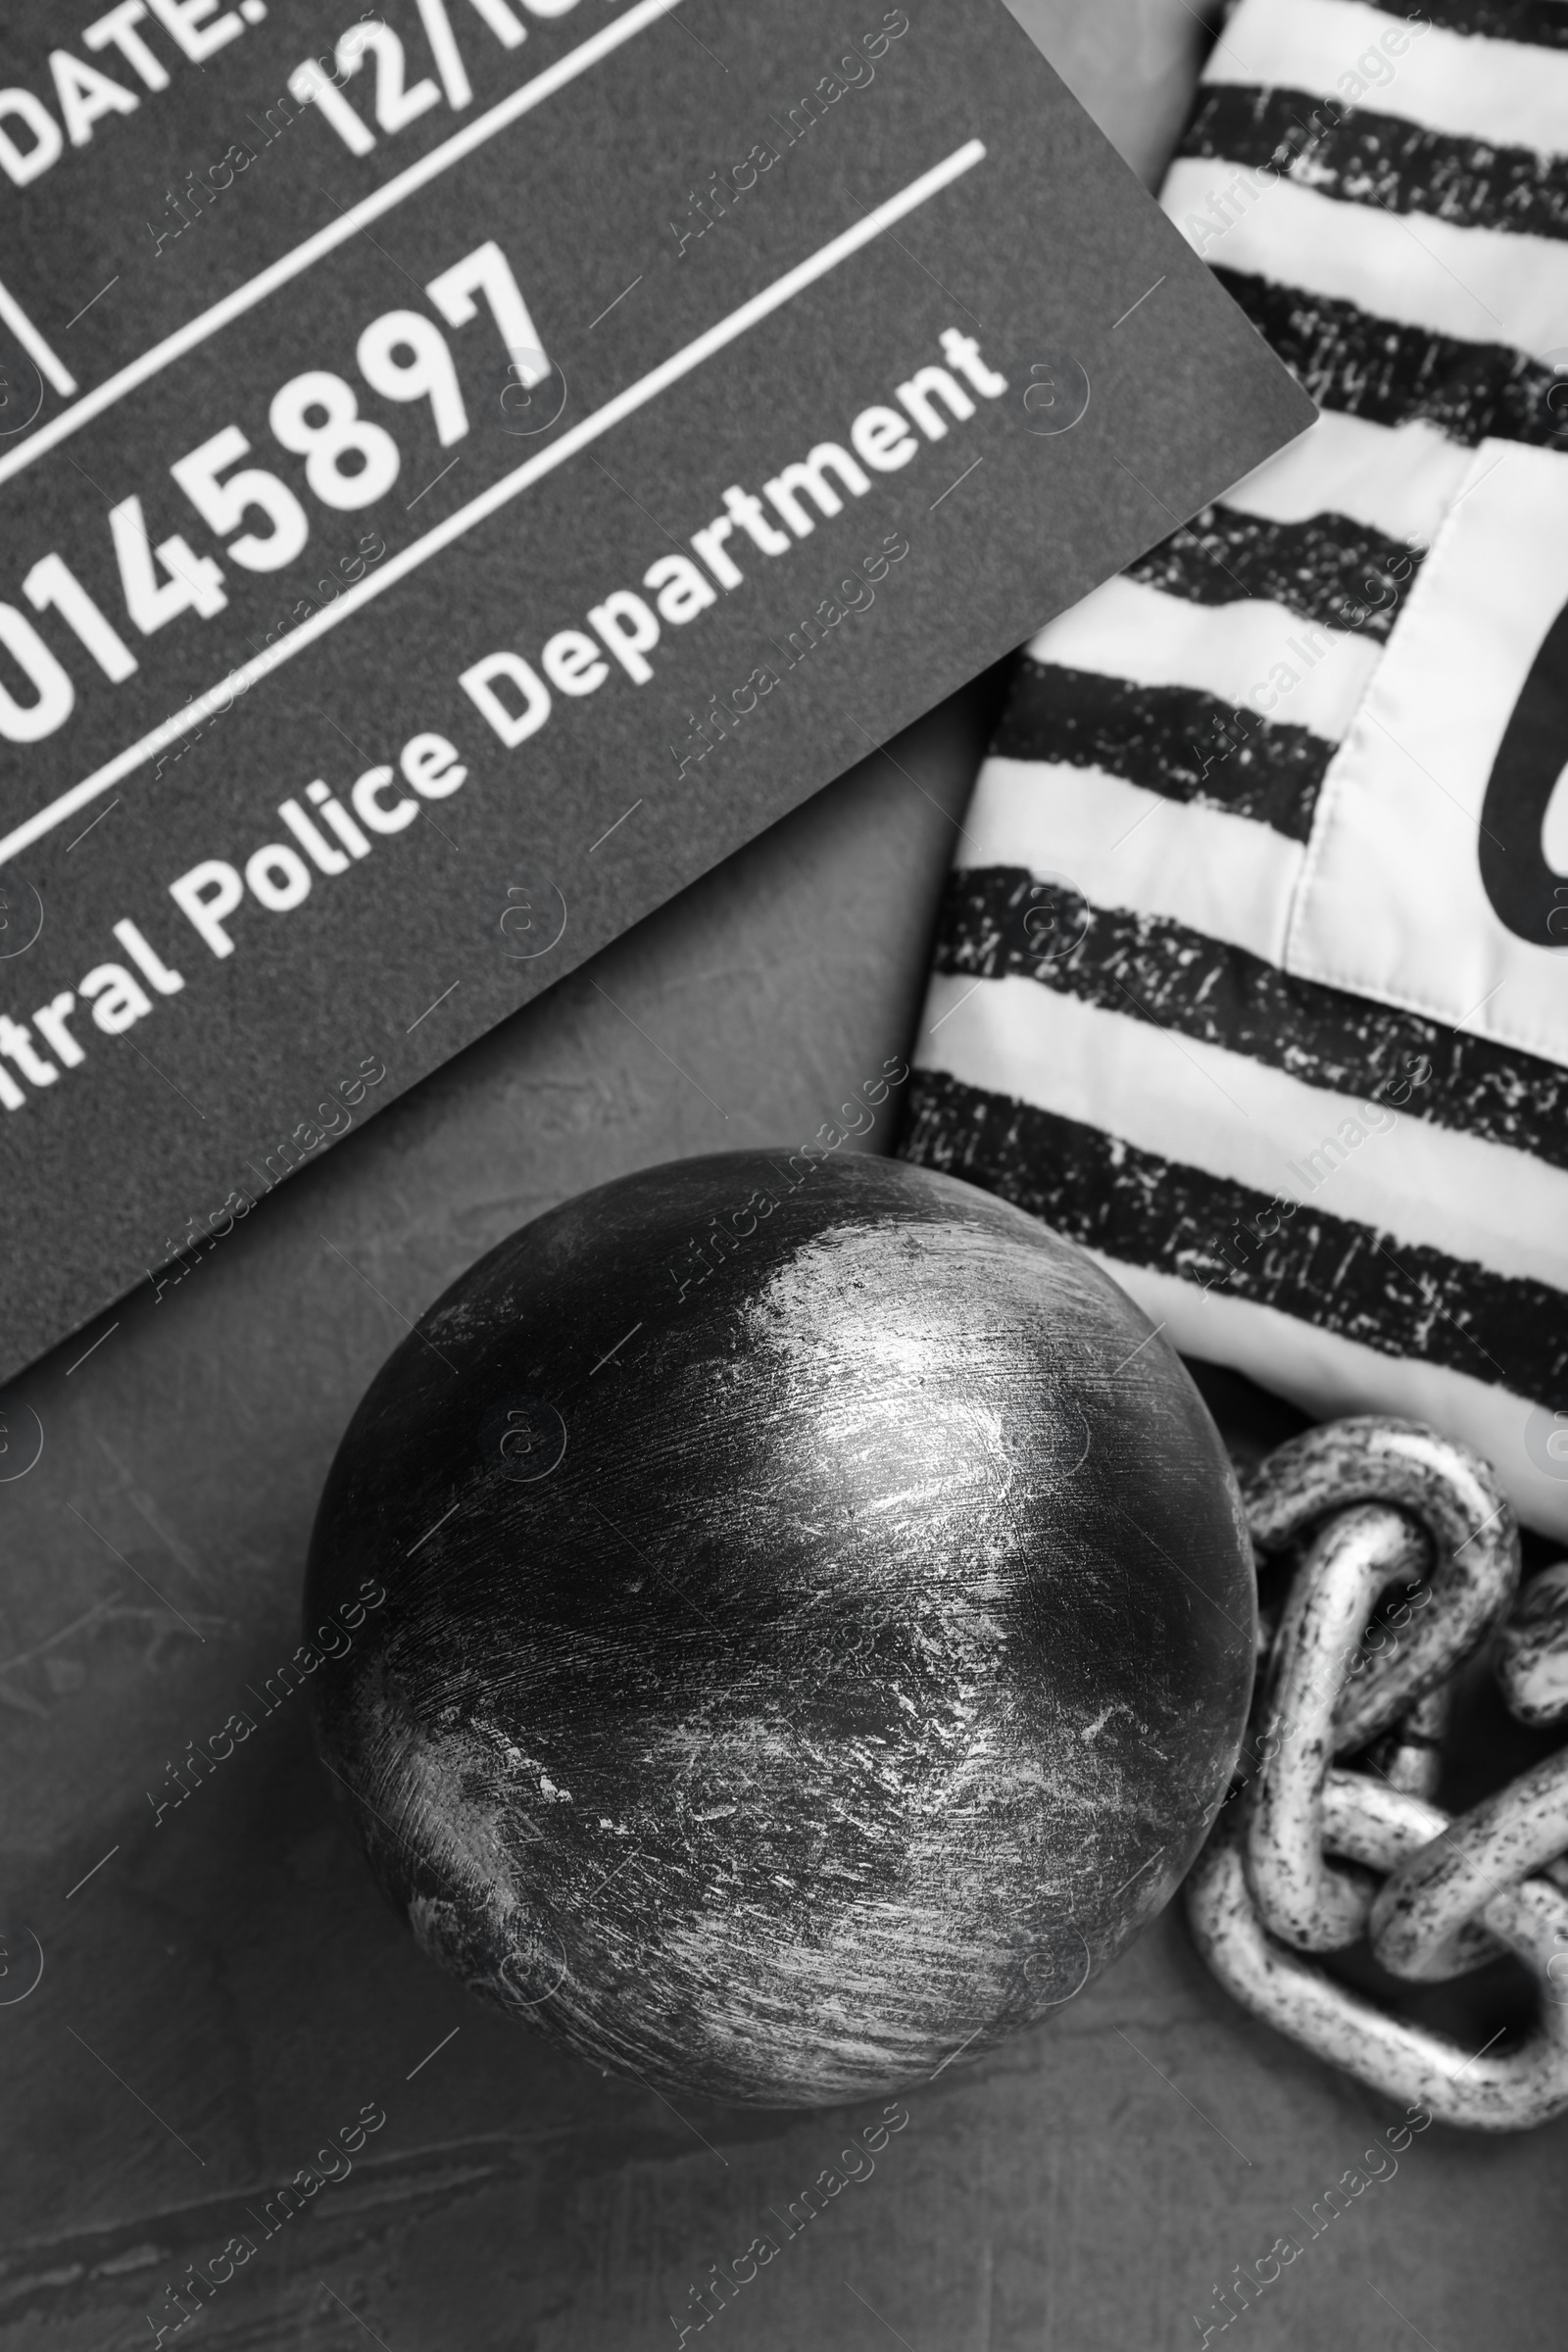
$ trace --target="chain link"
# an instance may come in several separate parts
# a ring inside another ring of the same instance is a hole
[[[1522,1722],[1540,1729],[1568,1716],[1568,1560],[1554,1564],[1534,1579],[1500,1637],[1497,1678],[1508,1707]]]
[[[1262,1760],[1252,1795],[1247,1853],[1249,1878],[1268,1929],[1300,1950],[1330,1950],[1354,1942],[1363,1931],[1373,1891],[1365,1880],[1333,1868],[1324,1856],[1322,1790],[1331,1760],[1348,1743],[1337,1720],[1362,1633],[1377,1601],[1390,1586],[1413,1584],[1428,1561],[1424,1534],[1397,1510],[1362,1503],[1333,1514],[1312,1542],[1297,1576],[1275,1641],[1257,1747]]]
[[[1407,1639],[1373,1656],[1336,1717],[1336,1732],[1347,1750],[1362,1747],[1405,1713],[1414,1700],[1450,1674],[1472,1652],[1518,1585],[1518,1538],[1511,1512],[1489,1464],[1420,1424],[1367,1416],[1342,1420],[1307,1431],[1267,1456],[1247,1486],[1246,1498],[1254,1542],[1265,1554],[1285,1549],[1325,1513],[1362,1502],[1393,1504],[1407,1510],[1428,1532],[1436,1553],[1430,1579],[1432,1604]]]
[[[1242,2005],[1362,2082],[1462,2127],[1492,2131],[1523,2130],[1568,2110],[1568,1748],[1454,1820],[1432,1803],[1456,1670],[1496,1631],[1498,1684],[1515,1715],[1536,1727],[1568,1717],[1568,1560],[1543,1572],[1518,1598],[1519,1545],[1512,1514],[1485,1461],[1421,1425],[1364,1417],[1313,1429],[1268,1456],[1245,1493],[1259,1562],[1287,1554],[1296,1569],[1264,1660],[1252,1781],[1188,1879],[1187,1907],[1196,1942],[1213,1973]],[[1383,1968],[1413,1983],[1452,1979],[1511,1951],[1537,1979],[1541,2012],[1531,2034],[1514,2049],[1470,2054],[1444,2036],[1382,2011],[1301,1956],[1343,1949],[1366,1937]],[[1367,1769],[1345,1771],[1334,1760],[1354,1754]]]
[[[1248,1884],[1239,1834],[1230,1828],[1205,1850],[1188,1882],[1188,1915],[1199,1950],[1225,1988],[1248,2010],[1379,2092],[1427,2107],[1438,2120],[1463,2128],[1502,2132],[1529,2128],[1568,2111],[1568,2002],[1544,1997],[1538,2025],[1515,2051],[1470,2053],[1446,2036],[1385,2013],[1267,1934]],[[1328,1784],[1332,1839],[1341,1852],[1376,1870],[1394,1866],[1405,1848],[1427,1845],[1448,1829],[1448,1817],[1434,1806],[1354,1774],[1334,1772]],[[1562,1990],[1548,1972],[1568,1945],[1568,1895],[1545,1880],[1534,1879],[1489,1897],[1484,1916],[1489,1929],[1531,1969],[1547,1995]]]
[[[1502,1888],[1531,1878],[1568,1848],[1568,1753],[1566,1749],[1516,1779],[1502,1790],[1477,1805],[1393,1872],[1371,1907],[1370,1928],[1376,1957],[1396,1976],[1419,1982],[1442,1981],[1464,1972],[1470,1963],[1463,1944],[1467,1926]]]

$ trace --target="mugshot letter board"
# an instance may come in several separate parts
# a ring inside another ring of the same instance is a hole
[[[6,1267],[0,1372],[6,1376],[257,1203],[261,1194],[1151,546],[1311,421],[1312,407],[996,0],[384,0],[363,11],[279,0],[11,0],[0,42],[0,1102]]]

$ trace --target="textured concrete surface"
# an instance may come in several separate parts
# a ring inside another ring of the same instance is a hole
[[[881,2109],[763,2114],[683,2103],[601,2077],[473,2004],[419,1957],[340,1829],[297,1708],[285,1701],[175,1810],[169,1767],[220,1729],[293,1648],[305,1547],[319,1482],[358,1395],[406,1325],[474,1256],[526,1217],[610,1174],[716,1146],[799,1141],[913,1031],[929,917],[985,720],[985,689],[867,763],[275,1195],[177,1289],[137,1298],[18,1385],[45,1431],[37,1467],[0,1490],[0,1740],[4,1741],[0,2029],[5,2132],[0,2318],[7,2352],[129,2351],[178,2321],[168,2290],[243,2230],[262,2249],[206,2307],[188,2341],[309,2352],[578,2352],[673,2345],[693,2287],[765,2230],[783,2242],[707,2339],[764,2352],[904,2343],[909,2352],[1154,2352],[1200,2342],[1213,2288],[1289,2233],[1305,2251],[1237,2330],[1257,2351],[1339,2342],[1372,2351],[1559,2346],[1568,2124],[1518,2140],[1473,2141],[1434,2128],[1318,2237],[1302,2218],[1394,2118],[1381,2102],[1242,2018],[1204,1975],[1171,1913],[1092,1993],[972,2069],[956,2064],[904,2103],[908,2121],[808,2227],[777,2221]],[[1082,14],[1018,4],[1087,98],[1131,107],[1130,59],[1172,56],[1189,35],[1176,8],[1107,10],[1096,42]],[[1295,1422],[1221,1380],[1211,1390],[1244,1445],[1283,1437]],[[306,2166],[338,2176],[285,2221],[278,2190]]]

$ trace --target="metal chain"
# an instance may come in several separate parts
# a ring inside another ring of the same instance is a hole
[[[1517,1718],[1531,1727],[1545,1727],[1568,1715],[1568,1560],[1554,1564],[1534,1579],[1501,1635],[1497,1678],[1507,1705]]]
[[[1568,1748],[1454,1820],[1432,1803],[1454,1674],[1515,1605],[1520,1559],[1513,1515],[1484,1461],[1420,1425],[1364,1417],[1313,1429],[1266,1458],[1245,1491],[1258,1554],[1295,1553],[1298,1565],[1265,1660],[1251,1784],[1188,1879],[1187,1907],[1196,1943],[1219,1981],[1247,2009],[1378,2090],[1424,2103],[1440,2120],[1482,2131],[1521,2130],[1568,2111]],[[1365,1937],[1387,1971],[1416,1983],[1455,1977],[1512,1951],[1538,1979],[1540,2021],[1520,2047],[1470,2054],[1443,2036],[1383,2012],[1299,1955],[1342,1949]],[[1497,1680],[1514,1714],[1536,1727],[1568,1717],[1568,1560],[1535,1577],[1498,1631]],[[1335,1757],[1361,1753],[1367,1771],[1337,1769]]]
[[[1537,1975],[1545,1995],[1537,2028],[1520,2049],[1470,2054],[1448,2038],[1380,2010],[1267,1935],[1249,1886],[1238,1835],[1229,1830],[1207,1848],[1188,1882],[1188,1914],[1200,1951],[1224,1986],[1244,2007],[1366,2084],[1405,2103],[1420,2102],[1441,2122],[1495,2132],[1525,2129],[1568,2111],[1568,2007],[1550,1965],[1568,1946],[1568,1894],[1537,1878],[1488,1898],[1486,1924]],[[1377,1869],[1395,1865],[1403,1846],[1441,1838],[1449,1820],[1441,1810],[1357,1775],[1336,1772],[1330,1776],[1333,1835],[1342,1851]]]
[[[1322,1815],[1323,1786],[1332,1759],[1348,1742],[1336,1720],[1368,1618],[1386,1588],[1413,1583],[1426,1565],[1428,1546],[1422,1531],[1396,1509],[1362,1503],[1333,1514],[1312,1543],[1296,1580],[1275,1641],[1257,1747],[1263,1760],[1252,1798],[1248,1846],[1249,1877],[1270,1931],[1303,1950],[1329,1950],[1355,1941],[1364,1929],[1373,1890],[1363,1880],[1333,1869],[1325,1859]]]
[[[1421,1424],[1367,1416],[1342,1420],[1307,1431],[1267,1457],[1248,1484],[1246,1499],[1254,1542],[1265,1554],[1284,1549],[1325,1514],[1360,1502],[1399,1505],[1427,1530],[1434,1547],[1430,1607],[1405,1640],[1373,1656],[1336,1717],[1346,1747],[1362,1747],[1405,1713],[1414,1700],[1450,1674],[1471,1653],[1516,1588],[1519,1570],[1518,1540],[1512,1514],[1489,1464]]]
[[[1368,1750],[1368,1763],[1375,1774],[1401,1792],[1426,1798],[1434,1797],[1441,1775],[1443,1743],[1452,1710],[1453,1685],[1442,1683],[1415,1703],[1409,1713]]]

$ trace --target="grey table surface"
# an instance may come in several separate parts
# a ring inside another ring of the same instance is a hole
[[[542,2352],[668,2344],[709,2266],[729,2263],[877,2111],[753,2112],[683,2103],[594,2074],[474,2004],[420,1959],[338,1824],[299,1708],[280,1707],[180,1811],[154,1817],[168,1763],[217,1729],[294,1645],[301,1568],[319,1482],[363,1387],[406,1327],[464,1266],[519,1223],[594,1182],[681,1153],[800,1140],[916,1028],[931,913],[997,691],[991,679],[922,722],[282,1189],[177,1291],[129,1301],[19,1384],[46,1431],[38,1467],[0,1491],[0,1735],[6,1750],[0,1886],[9,1979],[0,1978],[5,2131],[0,2322],[6,2345],[63,2352],[155,2341],[173,2286],[365,2107],[385,2112],[351,2172],[269,2239],[192,2327],[215,2347]],[[1307,2242],[1281,2283],[1237,2325],[1254,2346],[1560,2346],[1568,2125],[1494,2142],[1432,2128],[1342,2217],[1310,2238],[1301,2220],[1396,2111],[1239,2014],[1204,1974],[1172,1911],[1111,1974],[1048,2025],[907,2097],[908,2128],[710,2324],[752,2352],[903,2343],[912,2352],[1196,2346],[1215,2287],[1286,2233]],[[1086,11],[1015,0],[1018,13],[1130,157],[1152,175],[1173,133],[1201,32],[1170,0]],[[1243,1446],[1272,1437],[1270,1410],[1218,1383],[1212,1393]],[[6,1996],[27,1978],[31,1932],[44,1974],[24,2000]]]

